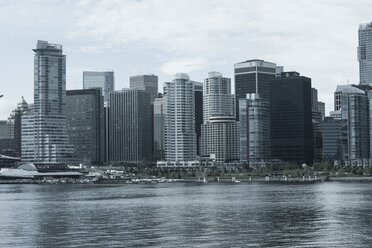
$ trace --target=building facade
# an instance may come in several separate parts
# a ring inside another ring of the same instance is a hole
[[[210,117],[208,122],[202,125],[201,153],[201,157],[207,157],[219,163],[223,163],[228,162],[235,161],[239,160],[239,123],[235,121],[235,116],[214,116]]]
[[[70,142],[74,147],[75,156],[80,159],[86,164],[101,165],[104,161],[104,100],[100,89],[84,89],[80,90],[72,90],[66,91],[66,103],[67,109],[66,113],[67,119],[67,131],[69,136]]]
[[[166,159],[165,158],[165,147],[164,135],[165,127],[166,105],[166,99],[163,97],[158,97],[160,98],[155,98],[153,105],[153,112],[154,138],[153,151],[154,157],[154,161],[158,161]]]
[[[363,84],[372,85],[372,23],[362,24],[359,26],[358,35],[358,41],[359,39],[358,48],[358,56],[359,66],[360,84]]]
[[[231,79],[223,77],[222,73],[216,72],[208,72],[208,78],[204,79],[203,92],[203,123],[206,124],[212,116],[220,116],[235,117],[235,102],[234,95],[231,94]]]
[[[304,163],[311,165],[313,161],[314,149],[311,101],[311,79],[306,77],[301,76],[296,72],[282,72],[281,76],[270,81],[270,103],[271,157],[273,159],[280,159],[284,161],[294,162],[298,164]]]
[[[268,101],[269,99],[269,81],[274,78],[283,71],[283,67],[278,66],[274,63],[261,60],[246,60],[248,61],[241,62],[234,65],[235,85],[236,111],[238,114],[238,107],[239,99],[245,99],[247,93],[254,93],[259,95],[261,99]]]
[[[270,123],[269,119],[270,115],[268,101],[261,99],[256,93],[246,94],[246,99],[239,99],[240,140],[240,162],[249,164],[252,167],[258,167],[270,159]]]
[[[84,71],[83,74],[83,89],[87,89],[98,88],[102,90],[102,94],[104,98],[105,107],[108,106],[110,93],[115,90],[114,72],[112,71],[102,71],[104,72],[96,71]]]
[[[73,148],[69,143],[66,127],[66,57],[62,52],[62,45],[48,43],[47,41],[38,41],[37,48],[33,50],[35,52],[34,61],[34,115],[35,137],[35,153],[34,162],[50,163],[70,163],[73,152]]]
[[[200,156],[200,152],[201,132],[201,126],[203,123],[203,117],[204,113],[203,106],[203,83],[194,81],[192,81],[192,82],[194,86],[194,100],[195,112],[194,110],[195,118],[195,123],[196,143],[196,154]]]
[[[165,136],[165,154],[166,160],[170,162],[185,161],[190,161],[195,160],[197,147],[196,148],[197,141],[195,129],[195,96],[194,83],[190,80],[188,75],[184,73],[179,73],[174,76],[174,81],[165,83],[164,92],[166,100]]]
[[[344,132],[343,126],[343,121],[339,119],[335,119],[331,117],[325,117],[321,124],[322,142],[323,140],[322,153],[322,159],[330,161],[341,160],[343,159],[343,138],[345,137]]]
[[[151,74],[147,74],[149,75],[141,75],[131,76],[130,79],[130,88],[141,90],[142,90],[149,93],[151,102],[152,104],[158,95],[158,76]]]
[[[126,162],[138,164],[145,161],[152,161],[152,139],[151,122],[152,124],[150,95],[148,93],[141,90],[133,89],[125,89],[118,91],[110,92],[110,103],[109,114],[110,118],[109,127],[109,155],[108,160],[111,162]]]

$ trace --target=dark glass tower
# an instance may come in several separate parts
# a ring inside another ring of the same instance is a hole
[[[313,161],[314,149],[312,121],[311,88],[311,79],[303,76],[296,72],[284,72],[281,76],[270,81],[270,115],[271,121],[270,126],[272,159],[281,159],[285,161],[289,161],[299,163],[304,163],[311,165]]]
[[[263,60],[249,60],[235,64],[234,66],[235,82],[236,111],[239,114],[239,99],[246,99],[246,94],[250,93],[254,93],[259,96],[262,101],[269,101],[269,83],[271,79],[275,78],[277,74],[283,71],[283,67],[278,67],[275,63],[267,62]],[[237,114],[237,119],[239,119],[239,115]]]

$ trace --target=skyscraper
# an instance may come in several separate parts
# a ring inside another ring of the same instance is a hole
[[[362,24],[359,26],[358,35],[359,39],[358,50],[359,72],[360,78],[360,84],[367,84],[372,85],[372,23]]]
[[[254,60],[249,60],[235,64],[234,66],[235,82],[236,113],[238,113],[239,105],[238,107],[239,99],[245,99],[247,93],[253,93],[258,94],[263,101],[269,101],[269,81],[274,78],[283,71],[283,67],[278,66],[274,63],[256,59]]]
[[[105,71],[101,72],[97,71],[84,71],[83,74],[83,88],[86,89],[97,88],[101,89],[101,92],[104,97],[104,136],[105,134],[104,143],[104,147],[105,161],[108,161],[109,145],[109,125],[110,119],[109,113],[110,93],[115,90],[114,71]]]
[[[210,158],[217,162],[227,162],[239,159],[239,123],[236,122],[234,112],[234,97],[231,93],[231,80],[228,78],[224,78],[220,72],[210,72],[204,81],[203,90],[203,123],[201,126],[201,156]]]
[[[344,138],[342,120],[338,119],[335,119],[331,117],[325,117],[321,124],[322,142],[322,160],[328,160],[332,161],[337,160],[343,160],[343,136]]]
[[[196,144],[195,121],[195,100],[194,83],[190,80],[188,75],[184,73],[177,73],[172,82],[166,82],[165,87],[166,107],[167,111],[165,121],[165,150],[166,160],[170,162],[187,161],[191,161],[195,159],[196,155]]]
[[[32,49],[35,53],[34,60],[34,114],[35,142],[35,156],[33,161],[47,163],[64,163],[69,162],[73,152],[73,148],[70,144],[66,130],[66,57],[62,52],[62,45],[49,43],[46,41],[37,41],[37,49]]]
[[[368,113],[368,98],[365,91],[353,86],[349,85],[342,88],[341,109],[341,119],[345,121],[346,127],[346,132],[347,138],[343,140],[346,142],[343,144],[344,150],[345,159],[353,162],[359,159],[369,159],[369,136]]]
[[[109,161],[114,162],[127,162],[139,164],[142,161],[152,161],[151,112],[150,94],[144,91],[135,89],[125,89],[118,91],[110,92],[110,103],[109,114],[110,118],[109,127]]]
[[[311,165],[313,161],[314,149],[312,121],[311,96],[311,79],[300,75],[296,72],[282,72],[281,76],[270,81],[270,113],[271,147],[271,158],[300,163],[304,163]]]
[[[247,94],[246,99],[239,99],[239,105],[240,141],[240,161],[243,163],[248,163],[250,167],[258,167],[269,160],[271,155],[270,152],[270,123],[269,119],[270,115],[270,111],[267,100],[262,100],[255,92],[250,94]]]
[[[100,165],[104,162],[104,100],[100,89],[85,89],[80,90],[70,90],[66,92],[67,120],[67,129],[71,144],[74,146],[75,153],[77,157],[87,164]]]
[[[104,99],[105,107],[108,106],[110,92],[114,91],[115,89],[114,76],[114,72],[112,71],[105,71],[101,72],[97,71],[84,71],[83,74],[83,89],[85,89],[98,88],[102,90],[102,95],[103,93]]]
[[[153,105],[153,121],[154,129],[153,127],[154,133],[154,140],[153,149],[154,161],[158,161],[163,160],[165,159],[164,140],[165,121],[166,111],[166,99],[163,97],[157,97],[159,98],[155,98]]]
[[[130,88],[141,90],[142,90],[149,93],[151,102],[152,104],[154,100],[158,95],[158,76],[151,74],[148,75],[141,75],[131,76],[130,79]]]
[[[234,112],[235,102],[234,95],[231,94],[231,79],[223,77],[222,73],[216,72],[208,72],[208,78],[204,79],[203,92],[203,123],[205,124],[209,121],[210,117],[217,116],[235,116]]]

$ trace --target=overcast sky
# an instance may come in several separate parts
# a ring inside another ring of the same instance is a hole
[[[372,0],[260,0],[137,0],[72,1],[0,0],[0,93],[5,95],[0,100],[0,120],[5,119],[23,96],[29,103],[33,102],[33,50],[38,39],[61,44],[67,57],[67,89],[75,89],[82,88],[82,70],[115,70],[116,90],[129,86],[129,76],[147,73],[153,73],[159,76],[159,90],[164,82],[172,79],[172,75],[178,72],[187,72],[192,80],[203,81],[209,71],[219,71],[233,80],[233,64],[250,59],[262,59],[283,66],[285,70],[295,70],[312,79],[312,85],[318,89],[320,100],[326,102],[327,114],[333,107],[333,93],[337,84],[354,83],[359,82],[357,55],[357,36],[359,24],[372,21]]]

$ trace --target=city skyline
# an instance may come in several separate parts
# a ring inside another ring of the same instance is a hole
[[[171,80],[173,74],[180,72],[188,73],[195,81],[202,81],[208,71],[219,71],[229,78],[233,78],[233,64],[249,59],[261,59],[281,65],[288,71],[297,70],[313,79],[313,86],[319,90],[319,100],[326,102],[326,112],[333,109],[333,93],[336,86],[348,82],[358,84],[359,79],[357,53],[359,24],[370,22],[369,8],[372,4],[367,1],[350,2],[346,1],[310,2],[298,1],[294,3],[287,1],[264,1],[253,4],[249,1],[236,1],[234,5],[226,1],[213,1],[213,5],[208,1],[153,1],[100,1],[34,2],[8,1],[0,3],[1,36],[0,45],[5,48],[2,55],[8,59],[0,62],[2,69],[4,83],[0,93],[5,95],[0,101],[0,119],[5,120],[16,106],[20,96],[24,96],[27,102],[33,103],[33,89],[32,50],[36,40],[45,40],[64,45],[64,52],[67,56],[67,89],[82,89],[83,72],[88,70],[99,71],[111,70],[115,71],[116,90],[129,87],[129,77],[134,75],[152,73],[159,76],[159,90],[163,83]],[[179,18],[180,11],[193,13],[193,18]],[[22,23],[18,20],[22,15]]]

